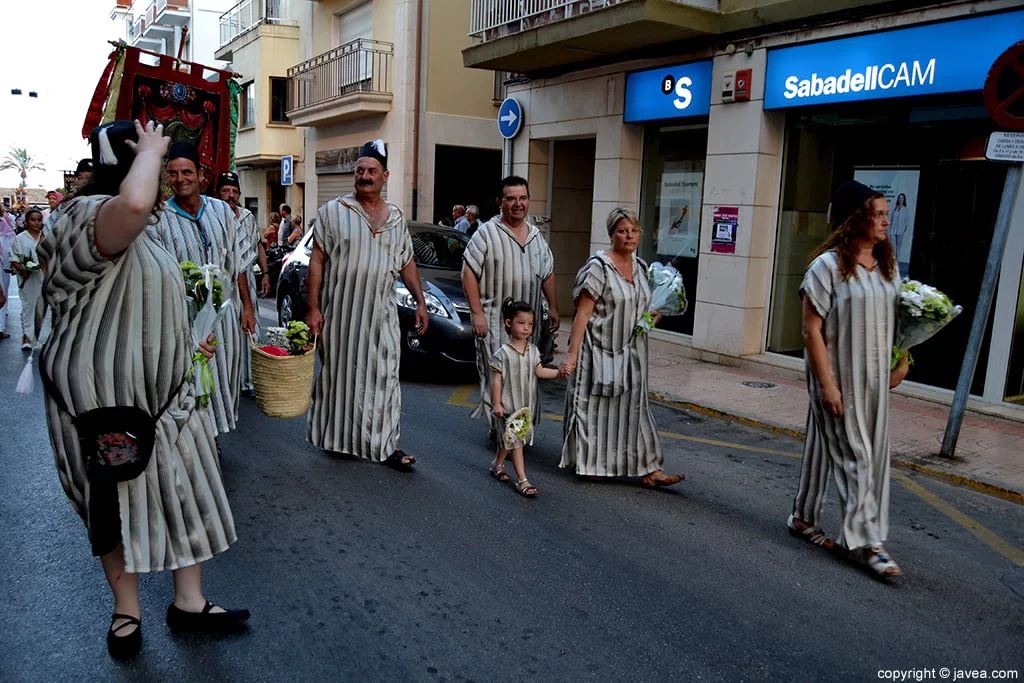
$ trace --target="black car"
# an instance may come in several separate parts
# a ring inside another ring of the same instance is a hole
[[[414,330],[415,301],[400,277],[395,284],[395,302],[398,309],[401,332],[403,364],[416,363],[418,358],[441,358],[468,367],[475,366],[475,347],[469,306],[463,292],[461,280],[462,259],[468,237],[451,229],[425,223],[409,222],[408,226],[430,316],[430,325],[425,335],[419,337]],[[292,252],[286,255],[278,283],[277,300],[279,322],[282,326],[291,320],[304,320],[306,316],[306,281],[309,260],[312,252],[312,231],[308,231],[301,239]]]

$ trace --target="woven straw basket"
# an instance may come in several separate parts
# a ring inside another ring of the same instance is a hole
[[[261,411],[269,417],[282,418],[291,418],[303,415],[309,407],[314,373],[316,338],[312,350],[300,356],[275,356],[262,351],[250,336],[252,379],[256,395],[256,402]]]

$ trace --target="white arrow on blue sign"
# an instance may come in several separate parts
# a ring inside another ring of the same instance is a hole
[[[509,139],[514,138],[520,130],[522,125],[522,110],[520,105],[516,99],[508,96],[502,103],[498,111],[498,128],[500,133],[504,138]]]

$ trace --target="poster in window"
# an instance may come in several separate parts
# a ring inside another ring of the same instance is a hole
[[[916,169],[900,168],[860,168],[855,170],[854,179],[883,194],[889,206],[889,238],[893,245],[901,276],[908,276],[912,245],[920,171]]]
[[[703,176],[703,171],[666,171],[662,175],[660,193],[660,214],[657,249],[657,254],[696,258],[698,252]]]

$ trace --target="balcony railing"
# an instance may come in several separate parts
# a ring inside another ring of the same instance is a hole
[[[390,71],[393,52],[393,43],[365,39],[358,39],[288,69],[288,113],[332,101],[352,94],[363,93],[390,95]]]
[[[189,0],[156,0],[156,22],[162,24],[177,26],[183,26],[188,24],[190,20]]]
[[[277,24],[294,23],[286,20],[282,14],[282,0],[243,0],[220,16],[220,44],[222,48],[243,33],[263,23]]]
[[[575,17],[590,12],[634,0],[471,0],[471,22],[469,35],[484,41],[491,40],[523,31],[542,25]],[[680,4],[714,10],[718,10],[718,0],[670,0]]]

